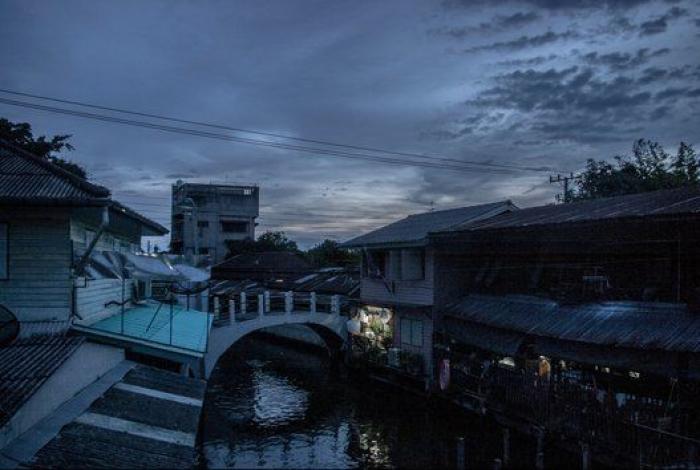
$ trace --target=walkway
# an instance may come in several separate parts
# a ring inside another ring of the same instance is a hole
[[[80,467],[101,468],[190,468],[194,466],[196,436],[206,382],[186,378],[180,375],[144,366],[136,366],[85,411],[61,430],[59,434],[40,450],[28,464],[28,466],[70,468]]]

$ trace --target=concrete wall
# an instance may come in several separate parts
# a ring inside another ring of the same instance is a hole
[[[192,184],[184,184],[180,186],[174,185],[172,198],[173,230],[172,236],[177,252],[181,254],[193,253],[195,236],[197,237],[198,249],[208,249],[208,254],[215,263],[223,260],[227,252],[226,240],[241,240],[255,237],[255,219],[259,213],[259,188],[251,186],[216,185]],[[233,221],[247,223],[247,230],[240,232],[224,232],[221,227],[224,221]],[[197,206],[195,214],[184,214],[179,206],[182,200],[190,196]]]
[[[259,331],[282,338],[321,347],[325,347],[325,344],[322,338],[310,328],[304,325],[290,324],[292,325],[286,325],[269,328],[265,328]]]
[[[7,222],[9,227],[9,279],[0,281],[0,303],[8,308],[22,321],[67,321],[71,311],[72,282],[71,277],[72,251],[70,240],[69,212],[60,208],[44,209],[16,208],[18,209],[3,209],[0,213],[0,222]]]
[[[63,403],[71,398],[85,387],[99,378],[125,359],[123,350],[114,347],[86,342],[51,375],[34,394],[17,412],[7,424],[0,429],[0,450],[51,413]]]

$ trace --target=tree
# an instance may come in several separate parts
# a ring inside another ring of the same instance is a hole
[[[259,236],[257,240],[248,239],[240,240],[227,240],[226,243],[228,251],[226,259],[244,253],[254,253],[274,251],[282,251],[299,252],[298,247],[296,242],[289,239],[283,231],[268,231]]]
[[[566,202],[636,193],[687,186],[700,186],[700,170],[698,160],[692,145],[681,142],[675,156],[669,155],[659,143],[644,139],[634,142],[632,156],[616,156],[613,163],[602,160],[588,159],[585,169],[576,182],[576,188],[564,197]]]
[[[353,266],[359,264],[359,260],[357,255],[346,249],[340,248],[338,243],[334,240],[326,239],[308,250],[306,254],[311,263],[318,267],[342,267]]]
[[[0,138],[41,158],[45,159],[62,168],[83,179],[87,178],[86,170],[77,164],[59,157],[53,154],[66,150],[71,152],[74,148],[68,141],[72,136],[68,134],[64,135],[55,135],[49,139],[45,136],[34,137],[29,123],[14,123],[4,118],[0,118]]]

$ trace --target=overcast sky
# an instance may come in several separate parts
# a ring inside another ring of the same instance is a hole
[[[700,1],[532,0],[494,3],[469,0],[425,1],[223,1],[219,2],[99,1],[0,1],[0,88],[281,134],[465,160],[567,171],[579,170],[588,158],[606,158],[629,151],[635,138],[657,139],[673,152],[681,139],[697,145],[700,113]],[[267,229],[284,230],[305,247],[325,237],[343,240],[407,214],[507,199],[524,206],[551,202],[557,187],[549,184],[546,171],[459,171],[344,159],[135,128],[0,104],[0,117],[32,123],[38,134],[70,133],[76,150],[67,156],[87,168],[92,180],[108,186],[121,201],[169,227],[169,185],[178,180],[254,182],[261,186],[260,232]]]

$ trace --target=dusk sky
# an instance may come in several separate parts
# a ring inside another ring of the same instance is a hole
[[[608,158],[629,151],[635,138],[658,140],[674,153],[679,141],[700,144],[700,1],[655,1],[537,0],[504,2],[468,1],[223,1],[219,2],[131,1],[0,1],[0,88],[276,134],[519,168],[484,166],[456,169],[390,164],[223,141],[67,116],[0,103],[0,117],[31,123],[38,134],[70,133],[75,150],[65,156],[87,168],[91,180],[110,187],[115,198],[169,227],[169,186],[178,179],[201,182],[222,181],[257,183],[261,188],[260,234],[267,229],[284,230],[304,247],[326,238],[344,240],[411,213],[510,199],[522,206],[549,203],[559,188],[548,183],[548,173],[581,170],[587,158]],[[158,120],[162,124],[277,142],[284,140]],[[0,97],[53,106],[63,105],[0,93]],[[421,160],[440,166],[460,164],[443,160]],[[418,160],[414,157],[393,155],[391,159]]]

